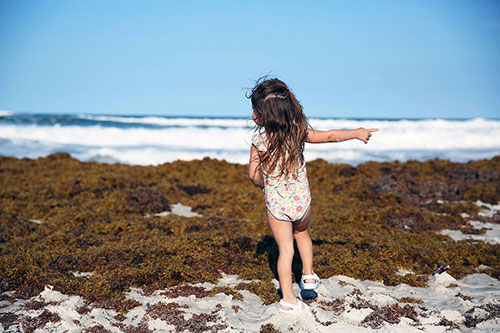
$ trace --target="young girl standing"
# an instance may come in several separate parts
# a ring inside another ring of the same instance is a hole
[[[295,297],[292,287],[292,275],[291,266],[294,253],[293,238],[296,240],[303,266],[300,289],[318,289],[320,280],[313,270],[313,255],[312,242],[308,232],[308,228],[311,215],[311,199],[303,152],[305,142],[312,143],[338,142],[357,138],[367,144],[372,132],[379,129],[364,129],[319,131],[311,129],[299,103],[285,83],[278,79],[265,79],[258,80],[250,95],[253,111],[253,118],[257,129],[252,138],[249,167],[249,177],[253,184],[263,189],[268,213],[268,222],[279,249],[277,268],[283,297],[280,301],[280,312],[296,313],[309,310],[308,306]]]

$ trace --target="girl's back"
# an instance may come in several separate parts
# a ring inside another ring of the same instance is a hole
[[[296,158],[294,158],[294,162],[287,171],[289,171],[285,174],[282,174],[281,171],[283,167],[283,162],[288,156],[288,152],[285,152],[285,156],[281,156],[280,160],[276,160],[276,165],[273,170],[270,169],[270,165],[263,165],[262,170],[267,174],[271,175],[275,177],[280,177],[285,178],[288,176],[292,175],[305,166],[305,162],[303,157],[302,150],[301,150]],[[255,132],[252,137],[252,144],[256,146],[258,150],[261,157],[268,151],[270,145],[270,141],[266,132]],[[273,162],[275,159],[273,156],[272,158]]]
[[[262,169],[272,173],[278,173],[285,176],[296,171],[302,166],[304,161],[302,152],[307,135],[307,131],[309,126],[300,104],[284,82],[277,79],[270,79],[262,82],[254,88],[251,95],[252,105],[254,111],[253,116],[257,129],[256,136],[254,141],[258,146]]]

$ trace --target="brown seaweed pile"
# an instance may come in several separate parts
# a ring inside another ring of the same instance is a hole
[[[267,225],[263,193],[248,182],[246,166],[210,159],[182,161],[147,167],[79,161],[62,152],[35,160],[0,157],[0,291],[16,290],[15,297],[26,298],[36,295],[48,284],[64,294],[78,294],[96,306],[115,309],[123,313],[136,305],[134,301],[125,299],[124,294],[133,286],[149,291],[198,282],[216,283],[222,274],[238,274],[241,279],[259,279],[261,283],[242,283],[233,289],[226,287],[219,291],[241,298],[239,290],[245,289],[259,295],[266,305],[280,299],[271,281],[276,275],[277,246]],[[461,229],[467,224],[461,213],[477,216],[478,208],[473,201],[500,202],[500,155],[489,160],[455,163],[438,159],[425,162],[368,162],[355,167],[318,160],[308,163],[313,213],[310,230],[313,241],[315,271],[323,278],[341,274],[360,279],[380,280],[389,285],[404,283],[414,286],[425,286],[428,277],[440,262],[449,262],[453,277],[460,278],[477,271],[479,265],[489,266],[484,272],[495,278],[500,279],[500,245],[468,240],[456,241],[435,232],[441,229]],[[158,217],[153,214],[169,210],[175,202],[192,207],[201,217],[186,218],[172,214]],[[375,325],[394,310],[387,308],[370,319]],[[293,265],[296,280],[300,277],[301,267],[300,258],[296,254]],[[401,267],[416,273],[401,276],[396,273]],[[93,272],[88,276],[77,275],[73,272]],[[499,215],[488,220],[500,224]],[[42,320],[58,320],[49,316]],[[195,294],[202,289],[187,291]]]

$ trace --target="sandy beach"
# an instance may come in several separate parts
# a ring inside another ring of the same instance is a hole
[[[424,162],[366,162],[355,167],[316,160],[307,164],[311,187],[313,215],[310,231],[314,246],[314,269],[322,279],[317,299],[306,301],[313,311],[297,316],[279,313],[276,265],[278,250],[267,224],[262,193],[248,182],[245,165],[210,159],[167,163],[156,166],[137,166],[78,161],[67,154],[54,154],[37,160],[0,157],[0,331],[13,332],[338,332],[496,332],[500,323],[500,157],[463,163],[437,159]],[[293,263],[294,281],[300,279],[301,263],[297,251]],[[445,261],[450,269],[442,274],[431,275]],[[300,294],[299,286],[294,282],[295,293]]]

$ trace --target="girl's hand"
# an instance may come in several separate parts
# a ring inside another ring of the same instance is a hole
[[[371,136],[371,132],[374,132],[380,130],[377,128],[366,129],[361,127],[361,128],[358,129],[358,134],[357,139],[361,140],[362,141],[366,144],[367,144]]]

